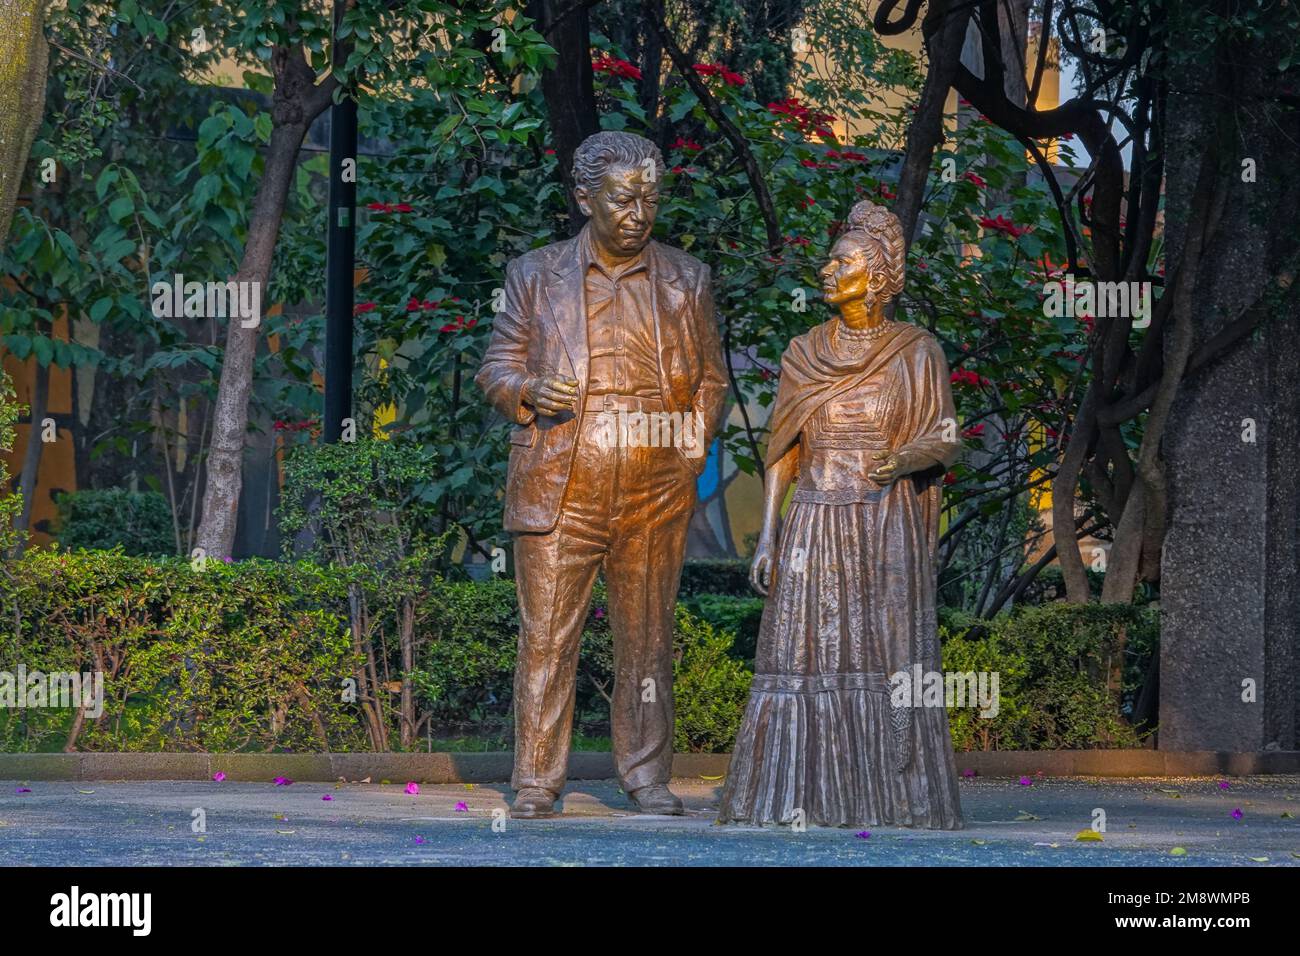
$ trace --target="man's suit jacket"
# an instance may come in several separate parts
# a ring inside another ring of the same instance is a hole
[[[494,407],[513,424],[506,491],[504,529],[511,532],[547,532],[555,527],[569,478],[587,390],[589,364],[585,283],[577,237],[530,251],[507,265],[503,309],[496,314],[492,336],[476,381]],[[720,426],[728,386],[712,301],[710,268],[686,252],[651,241],[644,250],[651,286],[660,389],[667,411],[700,414],[703,427],[700,438],[706,450]],[[554,416],[539,416],[521,402],[521,389],[527,378],[541,374],[566,375],[580,382],[576,408]],[[708,457],[687,458],[679,449],[664,449],[667,454],[678,454],[698,475]]]

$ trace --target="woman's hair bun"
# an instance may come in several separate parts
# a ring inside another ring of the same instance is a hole
[[[887,228],[890,220],[897,218],[889,210],[868,200],[862,200],[855,204],[848,214],[847,225],[849,229],[863,229],[874,232]]]

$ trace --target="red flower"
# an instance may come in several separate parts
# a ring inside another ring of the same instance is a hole
[[[1019,227],[999,213],[996,218],[982,217],[979,221],[979,225],[983,228],[1004,233],[1014,240],[1031,231],[1031,227]]]
[[[692,66],[694,70],[702,76],[721,76],[727,85],[739,87],[745,84],[744,78],[739,74],[732,71],[720,64],[712,64],[703,63]]]
[[[963,438],[971,439],[979,437],[983,435],[985,428],[984,422],[965,429],[962,433]]]
[[[366,302],[359,303],[354,306],[354,315],[358,315],[376,310],[376,303],[372,301],[368,301]]]
[[[689,151],[699,151],[703,148],[699,144],[692,140],[688,140],[680,136],[671,144],[670,148],[677,149],[681,149]]]
[[[955,473],[950,471],[944,475],[943,484],[946,485],[951,485],[956,482],[957,478]]]
[[[886,184],[882,183],[878,186],[878,192],[881,197],[890,200],[896,199],[897,195],[889,190]]]
[[[806,208],[810,207],[815,205],[815,200],[811,197],[805,197],[800,203]]]
[[[556,155],[556,150],[552,148],[548,148],[544,151],[546,155]]]
[[[991,384],[989,380],[968,369],[957,369],[951,373],[950,378],[951,383],[975,386],[986,385]]]
[[[964,173],[962,178],[971,182],[978,188],[986,188],[986,183],[983,179],[973,172],[968,171]]]
[[[802,133],[806,134],[811,131],[828,138],[835,136],[827,125],[837,119],[834,115],[812,111],[798,102],[797,98],[790,97],[767,105],[769,112],[781,116],[789,117]]]
[[[460,330],[473,328],[477,322],[477,317],[466,322],[464,316],[456,316],[454,322],[441,326],[439,331],[444,333],[453,332]]]
[[[627,61],[605,54],[592,62],[592,67],[595,72],[604,73],[626,79],[641,80],[642,72],[634,65]]]

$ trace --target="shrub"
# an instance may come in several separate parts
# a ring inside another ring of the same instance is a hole
[[[709,623],[716,629],[732,636],[730,654],[737,659],[752,664],[756,655],[758,635],[765,601],[757,595],[739,596],[726,594],[703,593],[684,596],[680,602],[693,615]]]
[[[754,595],[749,583],[750,562],[745,560],[725,559],[700,559],[684,561],[679,594],[685,596],[707,593],[749,597]]]
[[[950,710],[950,723],[956,750],[1059,749],[1130,747],[1140,745],[1140,734],[1124,719],[1124,697],[1133,693],[1158,640],[1158,612],[1150,608],[1119,605],[1057,603],[1024,608],[989,621],[948,614],[940,628],[945,671],[996,671],[999,676],[999,713],[991,719],[981,718],[974,709]],[[1126,643],[1123,662],[1120,658],[1120,645]]]
[[[56,496],[57,518],[55,536],[64,549],[95,549],[110,550],[118,546],[127,555],[175,555],[177,548],[171,511],[165,496],[153,491],[135,492],[120,488],[109,488],[65,492]]]
[[[363,741],[354,705],[344,702],[341,683],[354,667],[340,583],[311,565],[253,561],[232,564],[209,562],[200,571],[184,560],[132,558],[119,552],[81,551],[71,554],[37,550],[26,556],[12,574],[0,579],[0,667],[6,670],[103,672],[105,696],[103,715],[80,722],[70,710],[12,710],[0,726],[0,739],[7,750],[46,750],[51,743],[86,750],[146,751],[343,750]]]
[[[676,654],[674,670],[674,700],[676,712],[675,749],[680,752],[726,752],[731,749],[743,714],[753,674],[749,668],[734,659],[729,653],[732,643],[731,635],[717,632],[706,622],[696,619],[679,606],[676,625]]]

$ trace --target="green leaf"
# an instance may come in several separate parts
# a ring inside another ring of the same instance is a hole
[[[112,297],[102,297],[94,302],[91,306],[88,313],[92,321],[96,323],[101,323],[107,315],[112,307],[113,303]]]
[[[109,217],[116,223],[120,224],[131,216],[134,209],[134,202],[129,196],[120,196],[110,203],[108,210]]]

